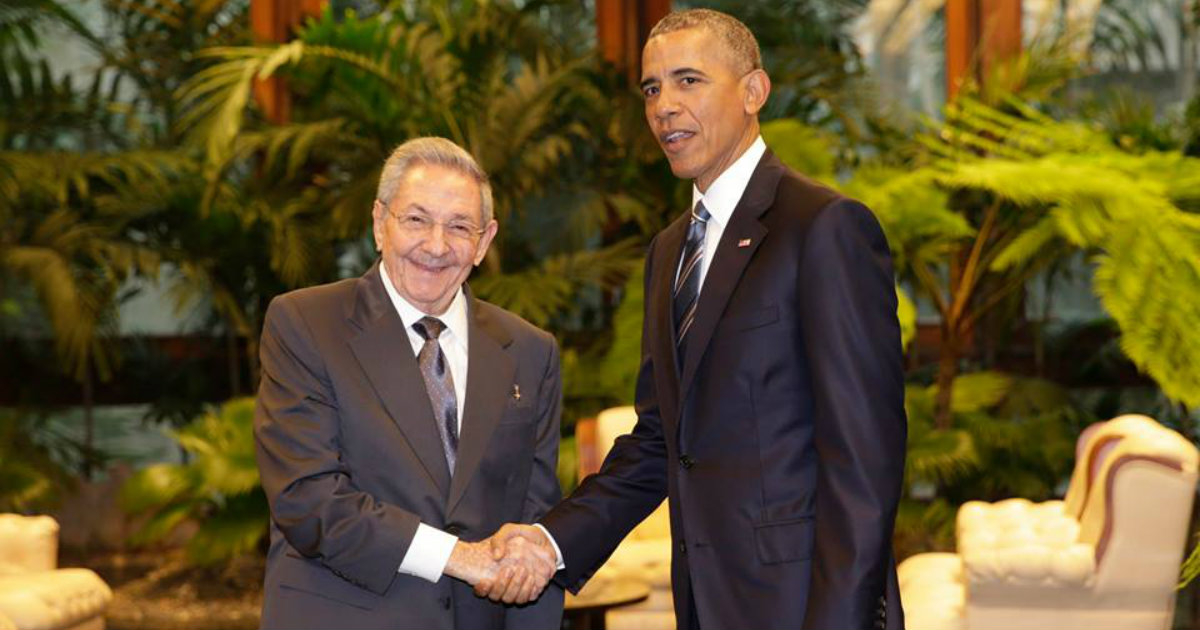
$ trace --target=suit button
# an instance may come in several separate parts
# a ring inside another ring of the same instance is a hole
[[[443,597],[439,599],[439,602],[445,610],[449,610],[451,607],[451,601],[450,597]]]
[[[444,531],[449,534],[453,536],[460,536],[462,531],[460,527],[456,525],[448,525]]]
[[[686,542],[682,541],[681,540],[678,544],[679,552],[682,554],[686,555],[687,551],[687,549]]]
[[[679,457],[679,462],[682,468],[686,470],[690,469],[694,466],[695,462],[693,458],[688,455],[684,454]]]

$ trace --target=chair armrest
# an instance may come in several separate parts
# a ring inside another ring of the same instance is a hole
[[[56,569],[59,525],[54,519],[48,516],[26,516],[14,514],[0,514],[0,564],[10,572],[22,571],[27,572],[47,571]]]

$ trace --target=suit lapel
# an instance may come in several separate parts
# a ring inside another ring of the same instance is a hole
[[[456,467],[451,484],[446,514],[450,515],[463,496],[485,453],[493,433],[509,400],[514,382],[515,362],[505,349],[512,341],[511,336],[486,314],[480,303],[468,291],[469,317],[468,346],[468,373],[462,425]]]
[[[678,359],[675,344],[675,332],[672,304],[673,286],[690,215],[686,213],[661,232],[652,251],[654,275],[648,283],[650,295],[645,296],[650,333],[644,342],[653,344],[652,351],[656,367],[654,374],[660,407],[665,424],[664,431],[669,435],[673,435],[677,426],[677,395],[679,384],[679,374]]]
[[[384,289],[377,262],[359,281],[355,306],[350,316],[350,322],[362,332],[348,341],[351,349],[388,413],[406,439],[432,481],[444,495],[450,487],[450,475],[428,395],[404,325]]]
[[[656,283],[655,302],[658,330],[664,331],[668,334],[657,336],[659,356],[671,356],[672,375],[677,379],[679,372],[678,357],[675,345],[676,334],[673,311],[673,291],[685,237],[691,214],[686,213],[662,232],[661,254],[664,258],[657,266]]]
[[[767,228],[758,219],[773,203],[778,182],[783,172],[782,163],[768,150],[758,164],[720,239],[702,285],[694,319],[689,335],[685,361],[682,367],[679,388],[680,401],[685,400],[701,360],[731,296],[746,267],[768,233]]]

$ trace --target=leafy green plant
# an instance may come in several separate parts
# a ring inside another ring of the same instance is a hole
[[[164,540],[186,521],[196,522],[198,529],[187,545],[189,557],[195,562],[207,564],[229,559],[255,549],[266,534],[269,521],[269,509],[261,487],[254,453],[253,420],[255,402],[250,397],[230,401],[172,434],[190,458],[185,464],[156,464],[139,471],[126,482],[121,491],[122,508],[135,515],[145,515],[149,518],[133,539],[133,543],[144,545]]]
[[[1200,370],[1192,360],[1200,346],[1193,332],[1200,324],[1200,293],[1189,289],[1200,286],[1200,218],[1184,210],[1200,193],[1200,162],[1174,152],[1124,153],[1099,132],[1079,124],[1052,120],[1022,102],[1011,100],[1004,110],[964,98],[946,108],[947,119],[921,140],[929,150],[925,164],[906,170],[864,169],[844,187],[875,210],[896,253],[899,272],[941,315],[942,340],[935,411],[939,428],[949,428],[953,383],[973,332],[987,313],[1023,295],[1026,285],[1053,262],[1082,251],[1094,267],[1093,289],[1120,329],[1122,350],[1172,398],[1193,406],[1200,402]]]
[[[906,493],[897,522],[897,539],[914,548],[931,547],[947,549],[953,539],[954,507],[968,500],[996,500],[1017,495],[1039,501],[1053,497],[1058,484],[1068,475],[1073,464],[1074,437],[1089,417],[1077,408],[1065,389],[1048,381],[985,370],[955,377],[951,399],[951,426],[941,429],[936,422],[937,385],[908,385],[905,400],[908,421],[908,443],[905,474]]]
[[[74,484],[70,473],[55,456],[54,444],[47,444],[35,437],[48,437],[55,443],[55,436],[47,436],[42,419],[36,416],[11,410],[0,412],[0,512],[27,513],[49,509]],[[59,447],[62,440],[57,440]]]

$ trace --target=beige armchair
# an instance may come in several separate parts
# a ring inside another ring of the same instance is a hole
[[[606,613],[606,627],[610,630],[674,630],[675,622],[670,580],[671,538],[667,504],[665,500],[658,508],[628,535],[592,580],[638,580],[650,586],[650,596],[641,602],[611,610]],[[580,453],[581,477],[594,471],[607,454],[616,438],[631,431],[638,419],[632,405],[604,410],[596,419],[593,431],[595,438],[580,446],[592,450],[587,453]]]
[[[58,523],[48,516],[24,516],[12,514],[0,514],[0,630],[16,629],[21,630],[102,630],[104,626],[104,611],[112,596],[111,590],[95,573],[87,569],[57,569]]]
[[[922,554],[906,560],[899,569],[902,594],[911,627],[924,629],[1057,628],[1170,628],[1174,606],[1175,586],[1187,536],[1200,456],[1195,447],[1181,436],[1148,419],[1118,419],[1104,425],[1090,444],[1082,479],[1087,487],[1075,525],[1078,534],[1071,540],[1029,537],[1021,541],[1010,539],[990,547],[977,545],[955,554]]]
[[[1036,543],[1058,546],[1071,545],[1079,536],[1079,520],[1088,491],[1101,465],[1108,454],[1124,436],[1157,428],[1159,424],[1148,417],[1139,415],[1125,415],[1106,422],[1098,422],[1086,428],[1077,440],[1075,466],[1063,500],[1035,503],[1023,498],[1014,498],[992,503],[970,500],[958,510],[956,524],[956,548],[961,555],[973,550],[1026,545]]]

